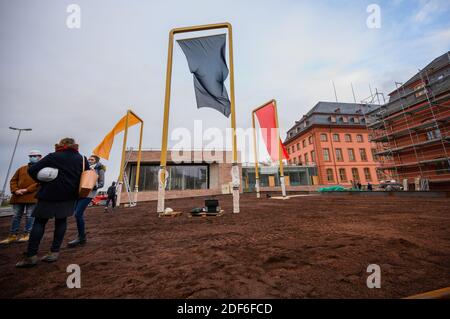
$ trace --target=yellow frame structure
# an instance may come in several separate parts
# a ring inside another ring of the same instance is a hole
[[[277,133],[276,139],[277,137],[279,156],[280,183],[281,186],[283,199],[286,197],[286,189],[284,173],[283,159],[283,155],[281,143],[279,143],[280,139],[279,126],[278,118],[277,103],[275,99],[273,99],[256,108],[252,112],[253,141],[254,156],[255,160],[255,172],[256,188],[257,198],[260,198],[259,170],[258,159],[257,141],[256,128],[255,113],[259,110],[265,107],[270,104],[274,105],[275,117],[275,121]]]
[[[134,203],[137,203],[137,198],[139,189],[140,171],[141,158],[143,133],[144,121],[131,110],[127,110],[125,125],[123,141],[121,161],[120,171],[118,181],[117,201],[116,205],[120,206],[121,201],[120,198],[121,196],[125,165],[126,149],[128,135],[129,121],[128,121],[130,114],[137,118],[140,122],[140,133],[138,151],[137,167],[135,183],[134,192]]]
[[[226,28],[228,32],[230,83],[231,124],[232,130],[232,149],[233,161],[232,176],[236,175],[236,171],[239,178],[239,173],[237,161],[237,150],[236,127],[235,104],[234,79],[233,45],[232,38],[232,25],[226,21],[225,23],[211,24],[170,29],[169,35],[168,54],[166,76],[164,111],[161,152],[158,194],[158,200],[157,211],[159,214],[164,213],[165,185],[166,175],[167,153],[169,118],[171,90],[173,56],[174,36],[176,34]],[[233,181],[233,213],[239,213],[239,179]]]

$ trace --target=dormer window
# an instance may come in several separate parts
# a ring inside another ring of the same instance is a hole
[[[355,117],[354,119],[354,123],[357,124],[361,123],[360,122],[360,121],[359,117]]]
[[[343,123],[348,123],[348,117],[347,116],[343,116],[342,119]]]
[[[331,117],[330,115],[330,120],[332,123],[336,123],[336,116],[332,115]]]

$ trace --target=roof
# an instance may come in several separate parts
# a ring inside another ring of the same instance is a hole
[[[353,103],[329,102],[320,101],[305,115],[288,130],[285,142],[287,142],[293,139],[304,131],[315,125],[330,125],[349,126],[353,127],[358,126],[358,127],[365,126],[364,116],[367,112],[372,111],[380,107],[380,105],[370,104]],[[349,116],[349,120],[344,122],[342,118],[343,115]],[[337,116],[335,123],[331,121],[331,115]],[[360,118],[360,121],[352,121],[353,118]],[[291,131],[295,130],[295,132]]]
[[[422,71],[426,71],[428,74],[432,74],[435,70],[438,70],[447,65],[450,61],[450,51],[447,51],[447,52],[436,58],[426,66],[422,69]],[[416,74],[400,87],[407,87],[415,82],[419,81],[421,79],[420,72],[416,73]],[[391,95],[397,92],[397,89],[388,94]]]
[[[315,113],[335,113],[339,108],[339,113],[344,114],[358,114],[358,111],[361,110],[361,114],[363,114],[370,110],[365,104],[353,103],[331,102],[319,101],[305,116],[309,116]]]

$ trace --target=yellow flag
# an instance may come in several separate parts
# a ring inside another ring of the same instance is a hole
[[[98,156],[107,160],[109,159],[110,152],[113,144],[115,135],[116,135],[125,130],[126,119],[128,115],[128,128],[141,122],[138,118],[131,113],[128,114],[121,118],[114,127],[105,137],[101,143],[93,150],[93,154]]]

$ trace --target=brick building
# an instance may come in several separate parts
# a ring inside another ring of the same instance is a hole
[[[366,126],[365,114],[369,108],[376,108],[375,105],[369,105],[351,103],[319,102],[300,120],[287,132],[287,137],[284,143],[289,153],[289,165],[315,165],[317,169],[318,181],[314,182],[323,185],[341,185],[350,186],[352,181],[358,181],[365,186],[368,182],[378,185],[379,179],[376,168],[378,164],[374,158],[375,146],[369,140],[369,132]]]
[[[383,163],[380,168],[383,172],[395,175],[408,189],[423,190],[450,190],[450,164],[449,160],[450,152],[450,78],[450,54],[448,52],[434,60],[418,73],[403,84],[397,83],[396,88],[389,96],[389,102],[376,110],[368,113],[368,126],[372,131],[372,141],[376,142],[377,148],[376,156],[388,159],[388,163]]]

